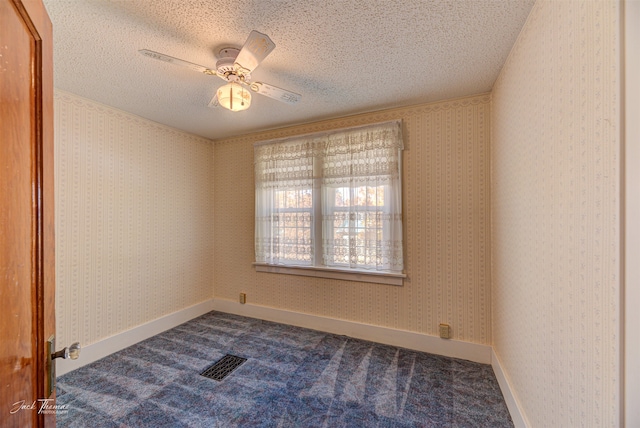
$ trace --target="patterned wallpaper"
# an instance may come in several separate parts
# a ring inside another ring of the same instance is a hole
[[[86,345],[208,299],[212,298],[213,256],[213,146],[209,141],[61,91],[55,91],[55,119],[56,277],[57,343],[66,345],[77,340]]]
[[[473,97],[361,115],[215,141],[215,192],[215,297],[237,301],[240,292],[246,292],[248,303],[298,312],[436,335],[439,322],[451,324],[453,338],[483,344],[491,344],[490,313],[490,285],[489,140],[490,98],[488,94]],[[259,272],[254,271],[254,200],[253,145],[256,141],[382,121],[402,118],[405,143],[403,158],[403,189],[405,225],[405,270],[408,276],[403,286],[394,286]]]
[[[538,0],[495,86],[492,95],[492,183],[493,345],[526,416],[532,427],[619,426],[620,354],[620,180],[619,3],[611,1],[554,1]]]

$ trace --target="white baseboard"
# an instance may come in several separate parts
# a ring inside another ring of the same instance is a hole
[[[446,339],[414,332],[360,323],[289,311],[257,305],[245,304],[223,299],[213,299],[213,309],[217,311],[307,328],[371,341],[414,350],[473,361],[485,364],[491,364],[491,346]]]
[[[183,323],[213,310],[213,299],[211,299],[167,315],[104,339],[82,348],[80,356],[77,360],[70,360],[56,359],[56,375],[60,376],[125,348]]]
[[[491,364],[509,411],[514,424],[516,428],[528,428],[530,425],[527,420],[509,382],[498,357],[493,348],[491,349]]]

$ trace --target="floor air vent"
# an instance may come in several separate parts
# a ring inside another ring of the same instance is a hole
[[[200,373],[203,376],[217,381],[221,381],[230,374],[237,368],[244,363],[248,359],[244,358],[227,354],[218,361]]]

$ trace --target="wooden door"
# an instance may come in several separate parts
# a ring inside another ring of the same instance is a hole
[[[48,394],[47,340],[55,332],[54,295],[53,115],[52,26],[41,0],[0,0],[0,338],[0,427],[55,426],[55,412],[41,408],[48,398],[55,399],[55,393]]]

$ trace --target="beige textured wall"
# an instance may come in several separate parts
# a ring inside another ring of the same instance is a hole
[[[213,223],[213,145],[209,141],[61,91],[56,91],[54,100],[55,116],[56,286],[57,343],[67,344],[77,340],[86,345],[197,303],[212,297]]]
[[[215,190],[215,297],[237,301],[240,292],[246,292],[248,303],[304,313],[436,335],[439,322],[451,323],[453,338],[483,344],[491,344],[490,318],[489,141],[490,98],[486,95],[362,115],[216,141],[214,174]],[[403,159],[403,188],[405,224],[405,269],[408,276],[403,287],[256,272],[252,266],[254,259],[254,198],[253,143],[262,140],[382,121],[402,118],[405,144]]]
[[[526,416],[533,427],[619,426],[620,278],[620,182],[619,3],[611,1],[554,1],[538,0],[495,86],[492,95],[492,183],[493,345]]]

